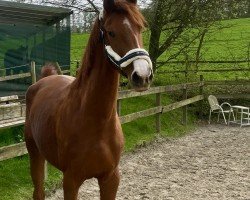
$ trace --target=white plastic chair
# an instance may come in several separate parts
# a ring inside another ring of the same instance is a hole
[[[228,124],[227,119],[226,121],[225,113],[228,113],[229,115],[230,111],[233,115],[234,121],[235,119],[235,118],[233,110],[231,107],[231,105],[227,102],[225,102],[219,105],[217,98],[213,95],[210,95],[208,98],[208,99],[210,106],[209,123],[210,124],[211,119],[211,115],[212,113],[216,113],[218,114],[218,118],[217,122],[219,122],[220,116],[221,113],[224,119],[225,124]]]

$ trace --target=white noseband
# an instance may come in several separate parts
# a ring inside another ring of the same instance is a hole
[[[125,54],[122,58],[113,50],[111,46],[106,46],[105,44],[106,53],[107,51],[108,56],[112,62],[122,68],[126,67],[134,61],[138,59],[143,59],[147,61],[149,66],[151,70],[152,68],[152,63],[148,53],[145,49],[137,48],[131,50]]]

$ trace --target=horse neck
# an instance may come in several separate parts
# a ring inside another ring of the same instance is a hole
[[[92,33],[89,42],[88,46],[82,61],[82,65],[78,75],[74,83],[72,88],[73,92],[79,100],[80,108],[87,112],[89,116],[93,115],[93,117],[98,118],[109,118],[116,115],[116,105],[117,95],[119,80],[119,74],[108,60],[104,52],[104,48],[103,44],[94,38],[93,35],[99,35],[95,33]]]

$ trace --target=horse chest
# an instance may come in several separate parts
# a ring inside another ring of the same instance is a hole
[[[68,152],[69,154],[65,157],[63,158],[68,158],[67,164],[71,169],[75,171],[79,171],[82,177],[82,179],[87,179],[89,178],[102,176],[103,174],[107,174],[114,170],[118,165],[119,164],[120,156],[122,150],[122,146],[118,144],[114,145],[113,143],[112,145],[108,142],[103,141],[101,142],[97,142],[94,144],[88,144],[91,146],[89,146],[85,144],[85,148],[83,145],[81,150],[79,152],[79,148],[78,148],[77,152],[72,149]],[[77,144],[76,147],[79,147]]]
[[[106,172],[112,170],[117,167],[123,147],[123,137],[122,133],[116,134],[115,135],[104,137],[106,138],[100,138],[96,137],[91,139],[85,138],[85,141],[78,138],[75,138],[70,141],[71,142],[66,144],[67,147],[65,152],[60,156],[63,160],[65,159],[64,163],[66,163],[74,168],[77,168],[82,171],[83,174],[88,174],[87,177],[94,177]]]

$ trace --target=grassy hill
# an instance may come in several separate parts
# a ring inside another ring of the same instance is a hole
[[[240,61],[249,59],[250,43],[250,18],[241,19],[227,20],[221,22],[219,26],[217,25],[210,28],[205,36],[200,55],[200,60],[205,61]],[[202,74],[206,80],[224,80],[228,79],[232,80],[239,79],[249,79],[250,75],[250,72],[235,72],[213,73],[202,73],[198,71],[197,73],[189,73],[189,80],[193,81],[199,79],[199,75]],[[249,69],[249,63],[245,62],[246,63],[225,63],[217,64],[199,63],[198,66],[198,70],[209,69],[229,69],[240,68]],[[176,73],[174,74],[167,74],[156,76],[157,84],[163,84],[176,83],[183,82],[184,78],[184,74]],[[174,64],[168,63],[161,67],[157,72],[168,71],[185,70],[186,66],[181,64]],[[188,53],[188,60],[195,60],[195,56],[197,45],[198,45],[196,40],[191,46],[187,53]],[[170,49],[172,50],[163,53],[159,59],[159,61],[165,61],[174,49]],[[191,62],[188,68],[192,70],[197,68]],[[175,60],[184,60],[183,55],[181,55]]]
[[[205,40],[203,45],[201,54],[202,56],[202,60],[243,60],[247,59],[248,52],[250,47],[250,18],[244,18],[242,19],[226,20],[221,22],[219,26],[218,25],[211,27],[205,37]],[[72,60],[80,60],[84,49],[85,49],[87,40],[88,40],[89,34],[79,34],[73,33],[71,43],[71,56]],[[147,50],[148,47],[148,42],[150,33],[146,31],[144,33],[144,45]],[[160,57],[159,61],[164,61],[166,56],[167,56],[171,53],[166,52]],[[193,43],[194,48],[197,44]],[[219,29],[218,27],[223,27]]]
[[[201,56],[200,60],[221,60],[228,61],[243,60],[247,60],[249,55],[250,47],[250,18],[242,18],[244,19],[225,20],[220,23],[220,25],[216,24],[216,26],[211,27],[205,37],[201,52]],[[76,34],[72,34],[71,47],[71,56],[72,60],[81,60],[89,35],[90,34]],[[228,78],[233,79],[245,79],[250,77],[250,72],[229,72],[224,74],[209,73],[203,74],[206,80],[211,79],[215,80]],[[178,83],[183,82],[184,78],[184,74],[170,74],[158,75],[156,74],[154,83],[157,85],[162,85],[174,83]],[[241,68],[245,68],[249,67],[247,63],[235,64],[198,64],[199,69],[208,69]],[[184,70],[186,66],[177,64],[166,64],[157,71],[176,70]],[[194,47],[197,47],[197,41],[192,44],[189,53],[189,60],[195,60],[195,56]],[[167,51],[161,55],[158,61],[165,61],[171,53],[173,53],[175,48],[173,48],[169,51]],[[144,45],[147,50],[148,46],[150,34],[148,31],[145,31],[143,36],[144,40]],[[190,79],[194,79],[198,80],[201,73],[199,73],[194,76],[193,73]],[[176,59],[179,60],[183,60],[183,55]],[[75,70],[75,64],[72,67],[73,74]],[[188,68],[193,69],[192,65]]]

